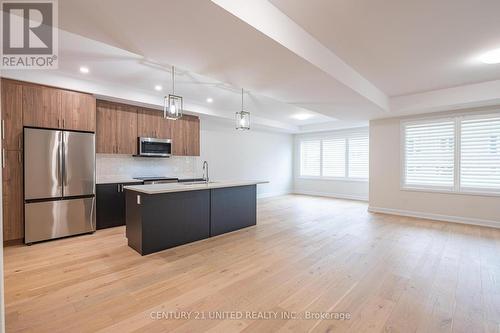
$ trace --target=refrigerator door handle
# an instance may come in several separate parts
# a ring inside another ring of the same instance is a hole
[[[56,165],[57,165],[58,185],[60,187],[61,191],[61,195],[63,195],[62,192],[62,179],[63,167],[62,144],[63,140],[62,136],[62,132],[59,132],[59,138],[58,153]]]
[[[64,197],[64,188],[67,184],[67,180],[66,163],[66,155],[67,155],[65,142],[66,138],[65,136],[65,132],[61,132],[61,147],[62,155],[61,153],[62,159],[61,163],[62,169],[62,179],[63,195]]]

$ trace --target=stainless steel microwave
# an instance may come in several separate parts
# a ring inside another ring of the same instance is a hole
[[[161,139],[155,138],[139,137],[138,140],[138,156],[161,157],[167,157],[171,156],[172,150],[172,139]]]

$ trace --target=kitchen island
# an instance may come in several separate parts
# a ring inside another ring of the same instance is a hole
[[[256,224],[256,185],[268,182],[264,181],[221,181],[217,182],[202,183],[198,182],[125,186],[126,196],[126,234],[129,246],[144,255],[251,226]]]

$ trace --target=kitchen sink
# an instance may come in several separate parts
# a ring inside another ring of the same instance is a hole
[[[184,182],[180,184],[186,185],[190,185],[203,184],[207,184],[207,182],[205,181],[196,181],[192,182]],[[214,181],[209,181],[208,184],[217,183]]]

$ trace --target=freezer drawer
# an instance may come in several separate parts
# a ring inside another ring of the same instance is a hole
[[[25,200],[36,199],[54,198],[62,196],[62,158],[60,148],[62,144],[62,131],[52,130],[24,128],[24,176]]]
[[[95,197],[76,199],[25,203],[25,243],[29,243],[56,238],[84,233],[95,231]]]

